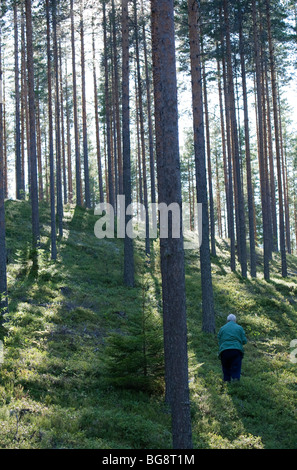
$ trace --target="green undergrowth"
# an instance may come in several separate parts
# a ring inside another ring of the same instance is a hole
[[[171,431],[170,416],[164,402],[161,285],[157,242],[151,245],[152,253],[150,261],[145,257],[143,243],[135,242],[136,287],[126,288],[122,281],[123,240],[97,239],[94,235],[95,218],[93,211],[65,206],[62,240],[58,240],[58,257],[55,263],[50,258],[50,214],[47,206],[40,206],[41,244],[38,255],[38,272],[33,271],[30,249],[31,238],[30,207],[28,202],[6,201],[8,263],[9,313],[5,313],[1,339],[4,344],[4,359],[0,369],[0,448],[64,449],[171,448]],[[297,377],[297,364],[290,360],[290,342],[297,337],[297,258],[288,255],[289,276],[286,280],[280,276],[279,255],[274,255],[270,282],[263,279],[261,252],[258,253],[258,278],[243,280],[238,274],[230,272],[228,248],[224,241],[217,240],[217,257],[212,259],[212,270],[217,330],[224,324],[228,313],[235,313],[248,336],[240,383],[224,384],[217,354],[217,337],[202,332],[201,291],[198,252],[186,250],[186,276],[189,352],[189,378],[191,397],[194,448],[295,448],[297,431],[296,419]]]

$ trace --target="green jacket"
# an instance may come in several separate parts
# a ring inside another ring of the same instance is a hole
[[[223,350],[228,349],[238,349],[244,352],[243,345],[247,343],[247,341],[244,330],[242,327],[233,321],[228,321],[224,326],[220,328],[218,335],[219,347],[219,356]]]

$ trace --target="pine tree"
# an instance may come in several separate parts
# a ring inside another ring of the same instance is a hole
[[[165,374],[168,401],[171,407],[172,423],[173,447],[179,449],[192,448],[191,420],[188,381],[187,334],[185,287],[184,256],[182,230],[180,225],[180,238],[173,238],[169,220],[169,231],[168,238],[160,237],[160,247],[162,286],[164,342]],[[154,77],[156,121],[158,125],[156,137],[158,141],[157,148],[157,165],[159,202],[164,202],[168,206],[172,203],[178,203],[181,210],[181,189],[178,132],[177,92],[176,73],[175,44],[174,16],[173,1],[151,0],[152,28],[152,44]]]

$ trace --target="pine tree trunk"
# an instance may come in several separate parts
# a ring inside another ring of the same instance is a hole
[[[201,61],[202,66],[203,84],[204,106],[205,121],[206,141],[207,164],[208,182],[209,204],[210,225],[211,243],[211,254],[216,257],[215,234],[214,208],[213,192],[212,181],[212,173],[211,154],[210,135],[209,120],[208,107],[207,86],[206,79],[205,64]],[[203,48],[201,48],[201,52],[203,56]]]
[[[42,158],[41,137],[40,116],[40,105],[39,100],[37,97],[36,102],[36,128],[37,150],[37,156],[38,178],[38,182],[39,200],[42,201],[43,199],[43,186],[42,165]],[[37,81],[37,91],[39,91],[39,87],[38,78]],[[37,95],[38,96],[38,92]]]
[[[146,158],[145,141],[144,118],[143,105],[142,92],[143,94],[141,75],[140,68],[139,45],[138,28],[137,9],[137,5],[136,0],[134,0],[134,19],[135,37],[136,59],[137,83],[139,110],[140,133],[141,143],[142,169],[143,190],[145,213],[145,231],[146,235],[145,240],[145,249],[146,255],[150,255],[149,225],[148,200],[147,179]]]
[[[247,177],[248,212],[249,228],[250,259],[250,273],[252,277],[256,277],[256,257],[255,246],[254,207],[253,192],[252,179],[251,160],[250,147],[249,124],[248,105],[247,96],[246,73],[244,50],[244,43],[242,29],[242,17],[240,11],[239,22],[240,55],[241,65],[242,91],[243,91],[244,118],[245,140],[246,169]]]
[[[54,160],[53,133],[53,123],[52,100],[52,82],[51,59],[51,49],[50,40],[51,36],[50,25],[50,15],[49,0],[46,0],[47,33],[47,67],[48,89],[48,124],[49,146],[49,156],[50,178],[50,199],[51,221],[51,257],[54,261],[57,257],[56,236],[56,226],[55,203],[55,183]]]
[[[279,213],[279,233],[282,268],[282,276],[287,277],[287,262],[286,257],[285,234],[284,219],[283,196],[283,191],[281,169],[281,159],[280,150],[279,133],[278,112],[277,99],[276,76],[274,57],[274,51],[271,32],[270,5],[270,0],[265,0],[266,10],[267,26],[269,49],[272,91],[273,103],[274,125],[276,156],[277,169],[278,187]]]
[[[241,180],[241,174],[239,154],[238,132],[237,127],[235,104],[235,100],[232,65],[231,45],[230,36],[229,13],[228,2],[225,0],[223,1],[224,9],[224,20],[226,39],[227,74],[228,80],[228,92],[230,97],[229,101],[230,111],[230,118],[232,134],[232,145],[233,155],[235,192],[237,196],[238,212],[237,211],[238,229],[238,241],[237,239],[239,256],[241,267],[241,275],[246,278],[247,274],[247,264],[246,247],[245,216]]]
[[[129,99],[129,27],[128,4],[128,0],[122,0],[122,118],[123,160],[123,188],[125,199],[125,208],[121,207],[121,210],[125,210],[125,227],[129,223],[131,216],[126,214],[126,209],[131,203],[132,199],[131,176],[130,134],[130,122]],[[124,249],[124,281],[125,285],[132,287],[134,286],[134,260],[133,239],[129,237],[125,230]]]
[[[104,44],[104,67],[105,83],[104,87],[105,91],[105,104],[106,126],[106,135],[107,149],[108,171],[108,182],[109,202],[114,208],[115,206],[113,176],[112,151],[111,153],[111,136],[110,113],[109,85],[108,60],[107,35],[106,10],[106,0],[103,0],[103,22]]]
[[[270,97],[268,81],[267,63],[265,60],[265,72],[266,92],[267,114],[268,150],[269,160],[270,187],[271,205],[272,229],[273,233],[272,248],[273,251],[278,251],[278,233],[277,224],[276,201],[276,196],[274,160],[273,151],[272,131],[271,118],[271,114],[269,98]]]
[[[230,99],[227,88],[227,75],[226,70],[225,51],[222,57],[222,63],[223,81],[224,91],[225,111],[226,131],[227,153],[227,161],[228,183],[228,194],[229,214],[228,235],[230,239],[230,269],[234,272],[236,268],[235,255],[235,241],[234,218],[233,186],[232,167],[231,142],[230,119],[230,107],[229,103]],[[221,43],[223,50],[224,48],[223,26],[222,21],[222,13],[220,9],[221,33]]]
[[[28,85],[29,107],[29,119],[30,141],[30,189],[32,212],[32,232],[33,242],[32,246],[33,250],[33,258],[34,268],[37,268],[37,255],[36,250],[39,245],[40,238],[39,219],[38,189],[37,170],[36,134],[35,96],[34,77],[33,46],[32,18],[31,5],[31,0],[25,0],[26,16],[27,53]]]
[[[218,59],[217,61],[218,83],[219,101],[220,111],[221,133],[222,146],[223,162],[224,182],[226,202],[227,216],[227,226],[228,238],[230,238],[230,206],[229,202],[228,183],[228,171],[227,167],[226,144],[225,126],[224,117],[223,102],[222,95],[221,74],[220,63]]]
[[[265,178],[264,148],[263,135],[263,114],[262,110],[261,81],[260,56],[258,30],[257,24],[255,0],[252,0],[253,31],[254,47],[256,67],[257,102],[258,122],[258,143],[259,161],[260,177],[261,195],[262,207],[263,229],[264,255],[264,279],[269,280],[270,241],[269,234],[268,209],[267,204],[267,182]]]
[[[114,69],[114,77],[115,109],[116,125],[117,147],[117,158],[118,176],[119,194],[123,194],[123,173],[122,150],[122,144],[121,127],[120,114],[119,91],[119,84],[118,61],[117,53],[116,28],[116,22],[115,11],[114,0],[112,0],[112,5],[113,21],[112,25],[113,45]]]
[[[151,99],[150,80],[148,66],[148,58],[147,49],[145,28],[145,24],[143,22],[143,43],[144,51],[145,69],[146,85],[147,107],[148,128],[149,138],[149,144],[150,166],[150,174],[151,196],[151,203],[154,204],[156,203],[156,193],[155,170],[154,154],[153,131],[152,118],[151,103]],[[152,205],[152,225],[153,231],[157,226],[157,216],[154,205]]]
[[[83,137],[83,144],[84,166],[84,171],[85,193],[85,204],[87,208],[91,208],[90,193],[89,171],[88,152],[87,127],[86,102],[86,95],[85,86],[86,88],[85,79],[85,64],[84,41],[84,34],[83,11],[84,6],[82,2],[81,5],[80,29],[81,45],[81,64],[82,96],[82,103]]]
[[[3,115],[2,76],[2,36],[1,25],[0,28],[0,95],[0,325],[3,320],[3,315],[7,309],[8,305],[7,296],[7,277],[6,266],[7,262],[6,243],[5,216],[4,194],[5,190],[4,185],[4,163],[3,140]]]
[[[64,102],[63,81],[62,60],[61,39],[59,39],[59,70],[60,92],[60,99],[61,119],[61,123],[62,157],[62,163],[63,185],[63,196],[64,204],[67,204],[68,200],[67,186],[66,169],[66,165],[65,142],[65,136],[64,113]]]
[[[169,220],[169,231],[168,238],[160,237],[160,247],[162,286],[165,365],[165,378],[168,389],[167,395],[171,407],[172,423],[173,448],[177,449],[192,448],[191,421],[188,380],[187,335],[184,258],[182,229],[180,220],[180,238],[172,238],[172,221]],[[151,0],[152,23],[154,74],[154,83],[158,90],[155,96],[155,107],[160,125],[158,138],[162,139],[161,147],[162,153],[157,153],[158,189],[159,201],[166,204],[177,203],[182,210],[179,150],[176,69],[174,19],[173,1],[163,0]],[[160,102],[156,102],[160,95]]]
[[[83,205],[82,199],[81,184],[81,164],[80,159],[79,136],[78,123],[77,100],[77,94],[76,71],[75,43],[74,24],[74,19],[73,0],[70,0],[70,4],[71,26],[71,34],[72,56],[72,69],[73,91],[73,114],[74,124],[75,146],[75,154],[76,176],[76,203],[79,207]]]
[[[67,61],[65,61],[66,63],[66,71],[65,76],[66,74],[65,81],[66,79],[65,88],[66,110],[66,117],[67,139],[67,159],[68,193],[68,198],[70,203],[74,202],[73,201],[73,189],[72,168],[71,143],[70,120],[70,116],[69,103],[68,90],[67,67]]]
[[[13,5],[14,15],[14,47],[15,71],[14,69],[15,75],[15,143],[16,165],[16,199],[23,199],[24,195],[22,185],[22,171],[21,148],[20,119],[20,101],[19,78],[18,43],[18,25],[17,4],[15,0]]]
[[[197,4],[194,0],[188,0],[188,12],[191,66],[192,92],[193,120],[196,176],[197,202],[202,204],[202,242],[200,248],[201,281],[202,293],[202,297],[203,331],[210,333],[215,333],[215,322],[212,281],[211,272],[211,265],[209,243],[209,227],[208,204],[206,169],[205,140],[204,134],[203,111],[203,104],[201,78],[201,62],[200,39],[200,33],[198,23],[199,14]]]
[[[97,85],[96,64],[95,60],[96,54],[95,48],[94,25],[92,31],[92,41],[93,63],[93,71],[94,93],[94,109],[95,117],[96,139],[96,152],[97,156],[98,176],[100,203],[104,202],[103,182],[102,173],[101,153],[100,142],[99,118],[98,111],[98,102]],[[92,21],[93,24],[93,18]]]
[[[56,17],[57,11],[56,4],[56,0],[52,0],[52,8],[53,30],[53,51],[54,61],[55,83],[55,103],[56,125],[56,169],[56,180],[57,202],[57,209],[58,225],[59,237],[62,238],[63,236],[63,211],[62,188],[62,177],[61,154],[61,134],[60,107],[59,84],[58,54],[57,33],[57,22]]]

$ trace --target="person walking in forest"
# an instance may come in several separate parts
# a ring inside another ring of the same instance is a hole
[[[236,323],[236,317],[233,313],[227,316],[227,323],[222,327],[220,329],[218,333],[219,351],[219,356],[221,361],[223,374],[223,380],[228,383],[232,380],[239,380],[241,375],[241,366],[244,353],[243,345],[247,343],[247,341],[244,329]]]

